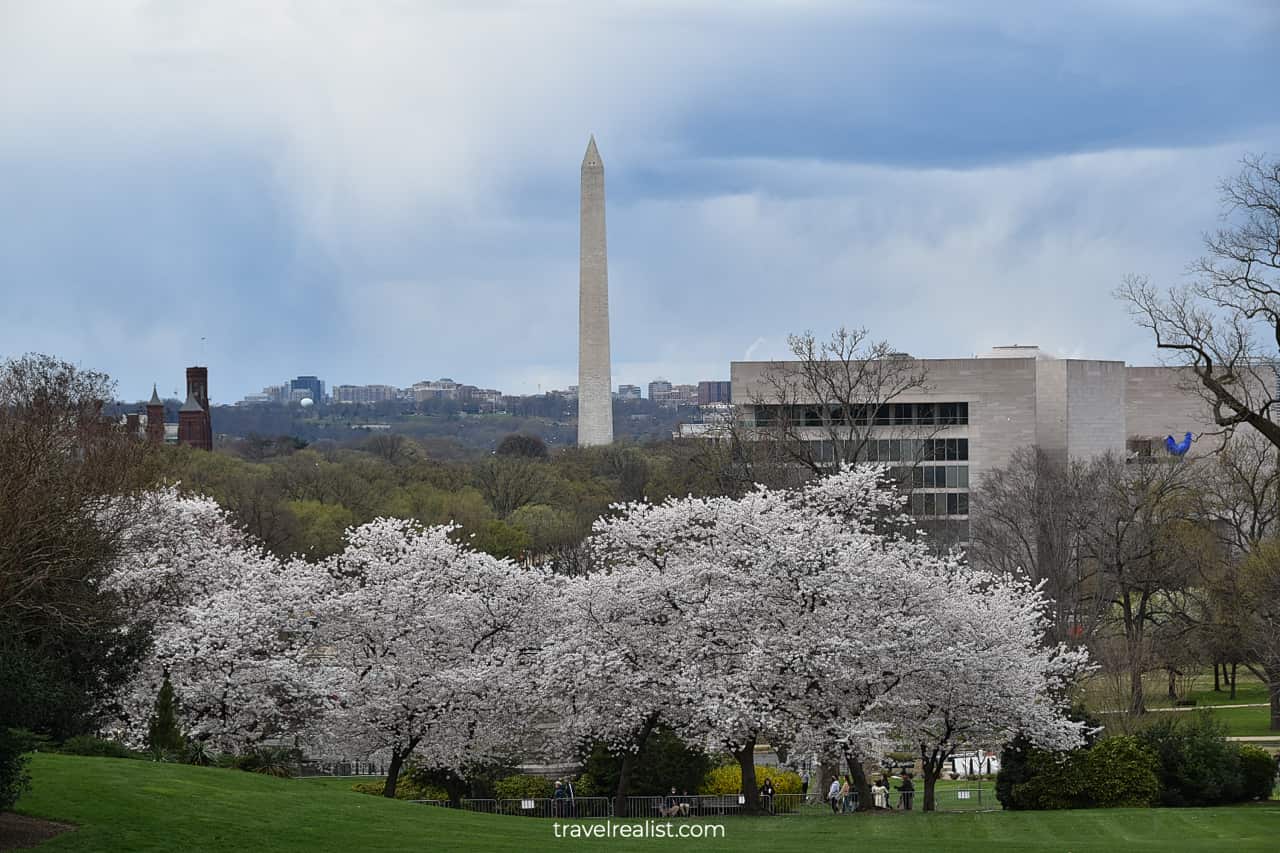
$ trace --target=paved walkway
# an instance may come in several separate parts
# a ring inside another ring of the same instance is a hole
[[[1165,712],[1185,712],[1209,709],[1265,708],[1270,707],[1268,703],[1245,703],[1239,704],[1198,705],[1192,706],[1146,708],[1148,713]],[[1124,714],[1128,713],[1127,709],[1117,709],[1097,712],[1103,714]]]

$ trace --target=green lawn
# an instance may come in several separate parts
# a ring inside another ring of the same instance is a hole
[[[236,771],[123,760],[41,754],[32,759],[35,788],[18,803],[22,813],[78,824],[80,828],[42,845],[41,851],[178,851],[188,853],[203,851],[497,851],[557,850],[566,846],[586,850],[695,849],[701,851],[805,851],[855,848],[967,851],[1159,851],[1274,850],[1280,830],[1280,805],[1260,805],[1223,809],[1140,810],[1022,813],[823,815],[710,821],[725,826],[725,839],[690,842],[630,839],[589,842],[554,838],[552,821],[470,814],[388,800],[346,791],[340,780],[281,780]]]
[[[1196,707],[1227,705],[1264,705],[1270,701],[1266,686],[1245,668],[1239,668],[1237,675],[1237,695],[1233,700],[1227,690],[1214,692],[1212,670],[1208,669],[1179,683],[1185,689],[1184,698],[1196,700]],[[1270,731],[1270,707],[1215,708],[1210,711],[1226,724],[1229,736],[1274,736],[1280,739],[1280,732]],[[1098,676],[1085,685],[1084,698],[1091,711],[1121,706],[1128,698],[1118,694],[1115,684],[1106,677]],[[1148,708],[1159,713],[1192,713],[1192,711],[1163,711],[1173,706],[1167,696],[1167,678],[1161,673],[1148,673],[1144,680]],[[1110,715],[1102,712],[1101,717],[1104,723]]]

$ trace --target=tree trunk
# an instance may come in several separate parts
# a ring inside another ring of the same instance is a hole
[[[627,804],[626,799],[628,791],[630,773],[634,765],[634,759],[644,747],[648,738],[659,719],[659,715],[655,712],[646,719],[636,739],[636,748],[633,752],[629,750],[624,754],[619,773],[619,779],[614,801],[614,816],[623,817],[627,815]]]
[[[1171,667],[1167,669],[1168,675],[1167,697],[1171,703],[1177,700],[1176,685],[1176,671]]]
[[[923,811],[931,812],[936,810],[936,783],[940,773],[940,769],[935,769],[930,766],[925,766],[923,775],[924,789],[924,794]]]
[[[1214,665],[1214,692],[1221,692],[1219,661],[1215,660]]]
[[[1280,678],[1273,678],[1270,682],[1270,730],[1280,732]]]
[[[408,753],[408,751],[403,752],[393,748],[390,761],[388,768],[387,778],[384,787],[383,796],[389,798],[395,798],[398,780],[404,758]]]
[[[761,812],[755,773],[754,757],[755,737],[753,736],[739,749],[732,753],[741,768],[742,792],[744,799],[743,812],[750,814],[760,814]]]
[[[852,782],[852,788],[856,792],[858,801],[857,811],[870,811],[872,806],[869,781],[862,765],[861,755],[857,751],[845,750],[844,755]]]
[[[1234,699],[1236,698],[1237,678],[1236,680],[1238,663],[1233,661],[1231,666],[1230,681],[1230,689],[1229,698]]]
[[[1130,713],[1134,715],[1145,715],[1145,701],[1142,666],[1135,660],[1131,662],[1130,680],[1131,698]]]

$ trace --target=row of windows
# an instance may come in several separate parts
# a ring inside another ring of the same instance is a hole
[[[862,462],[904,462],[913,463],[927,461],[968,461],[968,439],[939,439],[868,439],[859,452],[859,442],[854,441],[842,443],[847,446],[843,458],[848,459],[855,457]],[[833,442],[822,440],[806,441],[808,450],[818,462],[834,463]]]
[[[918,493],[911,494],[911,513],[916,516],[969,515],[969,496],[968,492],[958,493]]]
[[[890,469],[890,476],[900,483],[910,483],[912,488],[930,488],[967,489],[969,485],[968,465],[954,465],[942,466],[920,465],[912,467],[895,467]]]
[[[876,406],[871,404],[857,404],[846,407],[835,405],[758,406],[754,408],[755,423],[760,426],[772,425],[783,419],[789,424],[796,426],[817,427],[834,425],[893,426],[968,425],[968,402],[944,402],[940,403],[893,403]]]
[[[967,461],[969,457],[968,438],[935,438],[933,439],[877,439],[868,441],[864,458],[869,462]]]

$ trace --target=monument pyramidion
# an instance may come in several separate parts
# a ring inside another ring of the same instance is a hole
[[[604,168],[593,135],[588,144],[581,168],[578,419],[578,446],[609,445],[613,440],[606,233]]]

